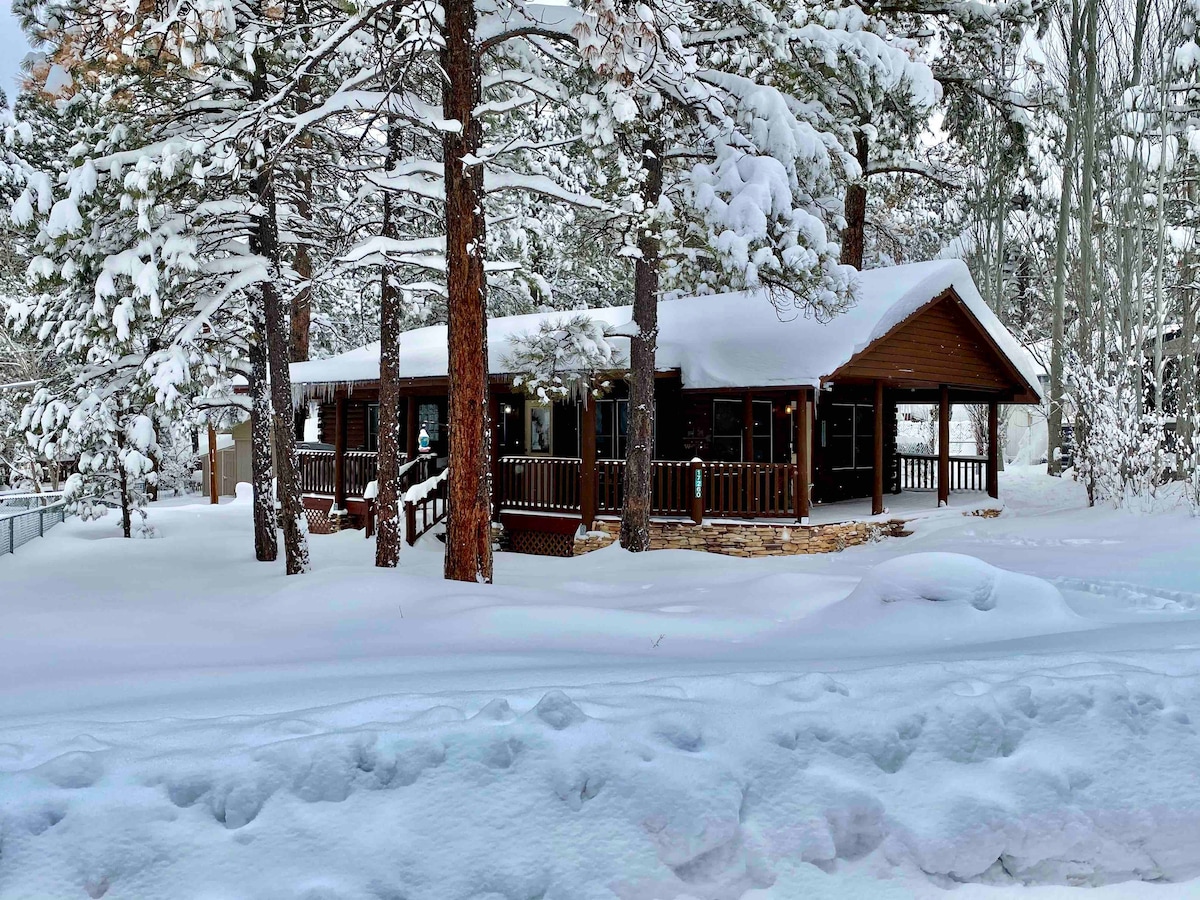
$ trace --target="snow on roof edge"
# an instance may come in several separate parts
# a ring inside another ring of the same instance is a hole
[[[859,295],[857,304],[825,324],[804,316],[782,321],[764,291],[744,291],[660,301],[658,370],[680,371],[684,389],[714,389],[736,387],[817,386],[868,345],[933,302],[951,287],[1039,399],[1043,395],[1033,359],[986,305],[962,260],[938,260],[862,271],[857,277]],[[353,388],[354,384],[379,380],[379,346],[376,342],[327,359],[292,364],[294,390],[312,397],[331,393],[335,387]],[[444,324],[410,330],[401,335],[401,378],[437,378],[447,376],[447,352]],[[518,335],[532,333],[544,320],[572,315],[578,310],[489,318],[488,323],[489,373],[502,374],[512,340]],[[631,320],[632,308],[626,306],[589,309],[584,312],[617,331]]]

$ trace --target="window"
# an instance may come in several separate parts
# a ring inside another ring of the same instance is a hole
[[[710,454],[714,461],[743,461],[743,412],[744,408],[742,399],[718,399],[713,401],[713,427],[710,445]],[[765,400],[757,400],[752,402],[753,420],[752,433],[753,455],[755,462],[771,462],[773,455],[773,402]]]
[[[742,402],[738,400],[721,400],[713,400],[713,426],[710,453],[714,461],[742,461]]]
[[[871,469],[874,462],[874,407],[869,404],[832,403],[829,407],[829,412],[823,426],[823,431],[830,469]]]
[[[532,454],[547,455],[552,452],[552,412],[550,407],[539,407],[527,402],[526,409],[526,427],[528,452]]]
[[[769,401],[754,401],[752,405],[753,415],[753,423],[752,434],[754,462],[772,462],[773,452],[773,404]]]
[[[439,409],[437,403],[421,403],[418,407],[418,429],[424,428],[429,436],[431,443],[437,441],[440,436]]]
[[[367,407],[366,438],[366,450],[374,452],[378,452],[379,418],[379,403],[369,403]]]
[[[627,453],[627,439],[629,423],[629,401],[625,399],[609,399],[594,401],[596,405],[596,451],[598,459],[624,459]]]

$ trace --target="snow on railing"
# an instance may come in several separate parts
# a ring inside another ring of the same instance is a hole
[[[449,469],[441,473],[409,488],[404,494],[403,501],[406,540],[409,545],[415,544],[416,540],[434,527],[446,515],[446,485]],[[421,518],[421,526],[417,527],[417,515],[419,511]]]
[[[0,555],[14,552],[19,547],[37,537],[43,536],[47,531],[65,520],[67,514],[65,501],[60,499],[48,505],[28,508],[8,514],[0,508]],[[14,499],[6,495],[4,501]],[[33,495],[43,498],[47,495]]]

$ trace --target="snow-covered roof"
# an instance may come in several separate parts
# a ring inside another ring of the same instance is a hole
[[[659,305],[658,368],[664,371],[679,370],[684,389],[758,388],[808,385],[817,386],[860,350],[952,288],[1033,390],[1040,389],[1034,361],[989,309],[976,288],[965,264],[959,260],[934,261],[869,270],[859,273],[857,304],[825,324],[805,316],[782,320],[764,291],[746,291],[662,301]],[[379,343],[375,343],[327,359],[291,364],[292,381],[300,391],[317,384],[349,384],[379,379]],[[400,378],[447,377],[448,356],[446,326],[417,328],[401,335]],[[515,338],[536,332],[543,320],[565,320],[571,313],[556,312],[493,318],[488,323],[489,373],[510,374],[507,364]],[[614,328],[630,323],[631,306],[587,310],[588,315]]]

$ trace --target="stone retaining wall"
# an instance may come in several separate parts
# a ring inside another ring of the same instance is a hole
[[[910,534],[904,520],[895,519],[879,522],[852,522],[824,525],[753,524],[717,521],[706,521],[699,526],[689,521],[652,520],[650,526],[650,549],[690,549],[743,557],[754,557],[836,552],[850,546],[876,541],[886,537],[901,537]],[[574,555],[578,556],[614,543],[619,537],[620,521],[613,519],[602,519],[594,523],[594,530],[574,541]]]

